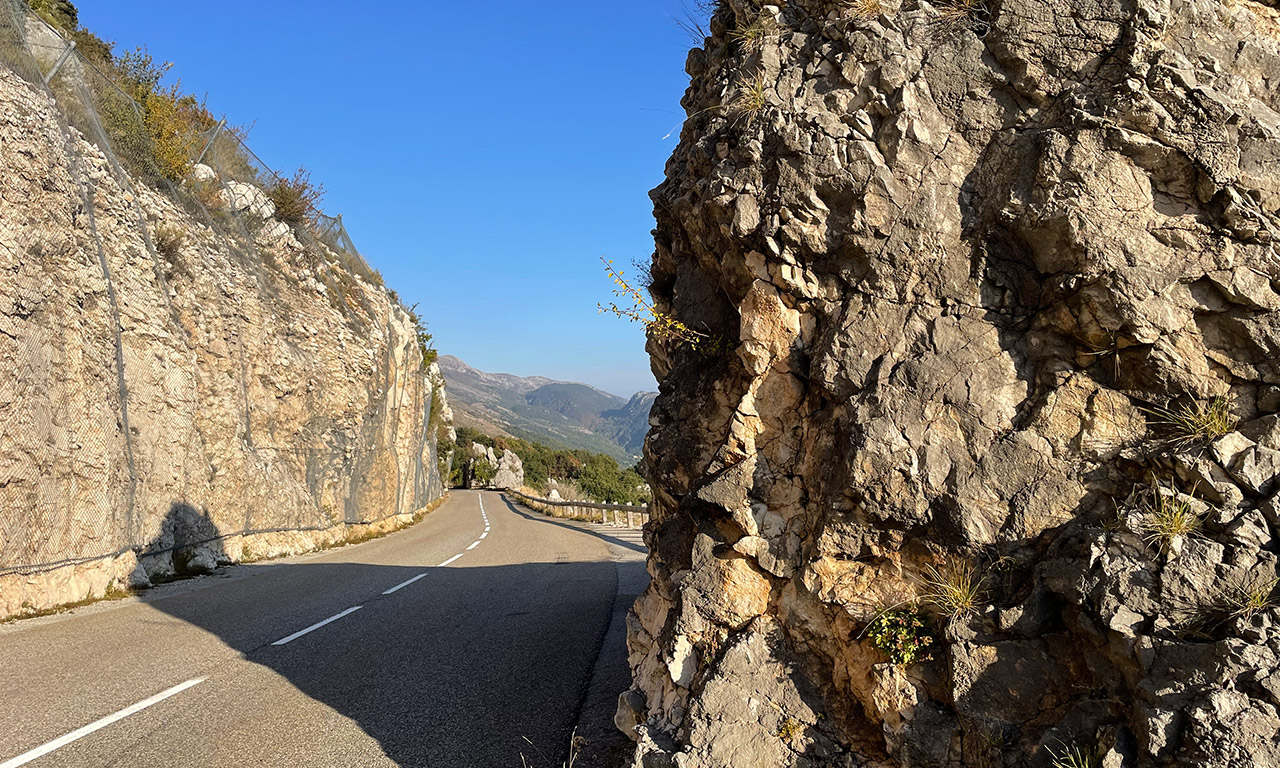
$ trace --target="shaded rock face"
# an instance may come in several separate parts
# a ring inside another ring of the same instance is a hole
[[[335,254],[305,249],[291,233],[265,243],[220,234],[145,184],[127,179],[98,147],[67,127],[48,94],[0,66],[0,356],[7,368],[0,376],[0,617],[100,595],[111,585],[144,586],[151,577],[210,569],[220,562],[301,551],[344,539],[344,524],[364,524],[414,513],[442,495],[433,431],[427,427],[432,385],[424,375],[413,322],[383,289],[348,271]]]
[[[637,765],[1043,766],[1073,747],[1108,767],[1280,765],[1280,615],[1275,606],[1280,430],[1280,172],[1280,11],[1248,0],[1047,3],[1023,0],[955,5],[797,1],[766,6],[721,2],[706,47],[689,55],[688,123],[654,198],[657,223],[652,290],[659,309],[725,342],[717,353],[650,339],[653,368],[661,383],[645,454],[656,505],[647,533],[653,582],[630,614],[629,645],[636,690],[623,698],[618,723],[639,723]],[[875,640],[885,614],[920,616],[926,660],[896,665]],[[967,574],[978,587],[950,606],[937,584],[959,585]],[[1182,428],[1164,409],[1195,414]]]

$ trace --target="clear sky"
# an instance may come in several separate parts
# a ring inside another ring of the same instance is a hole
[[[655,389],[639,327],[596,311],[612,287],[598,259],[604,254],[625,268],[652,253],[652,206],[647,192],[660,182],[684,115],[678,103],[689,80],[682,70],[691,39],[674,21],[683,15],[682,0],[422,2],[360,4],[325,0],[224,0],[196,3],[150,0],[77,0],[82,24],[123,49],[145,44],[156,59],[171,61],[186,90],[208,97],[208,106],[234,123],[254,124],[248,143],[267,164],[285,172],[303,163],[328,189],[325,212],[342,215],[356,245],[407,304],[418,303],[440,350],[484,370],[583,381],[623,395]]]

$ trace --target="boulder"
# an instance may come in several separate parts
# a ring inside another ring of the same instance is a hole
[[[223,189],[219,190],[219,197],[226,206],[233,212],[246,214],[255,218],[265,220],[271,218],[274,214],[276,209],[274,204],[262,189],[250,184],[233,181],[227,181]]]
[[[512,450],[504,450],[502,457],[497,463],[497,471],[491,483],[494,488],[505,489],[521,489],[524,485],[524,468],[521,460]]]

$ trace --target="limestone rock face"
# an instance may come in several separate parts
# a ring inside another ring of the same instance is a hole
[[[500,489],[521,489],[524,484],[524,470],[522,462],[518,455],[509,449],[505,449],[501,457],[496,464],[497,470],[491,483],[492,487]]]
[[[617,721],[638,726],[637,766],[1042,766],[1072,747],[1108,766],[1280,765],[1280,614],[1276,607],[1280,380],[1280,12],[1252,0],[1177,0],[936,3],[725,0],[712,21],[707,46],[689,54],[688,123],[655,198],[656,240],[651,289],[658,309],[720,342],[697,349],[652,337],[648,346],[661,387],[645,452],[655,511],[647,533],[652,581],[629,617],[629,651],[636,684]],[[885,617],[919,617],[924,660],[898,664],[883,650]],[[956,604],[941,593],[968,577],[974,588]]]
[[[6,364],[0,379],[0,617],[101,594],[112,586],[145,587],[154,576],[210,570],[222,563],[301,551],[344,538],[344,525],[407,518],[443,493],[428,417],[432,384],[425,378],[414,323],[382,287],[353,272],[322,246],[303,247],[293,235],[253,239],[214,229],[147,184],[128,177],[95,145],[70,128],[49,94],[0,65],[0,357]],[[267,216],[270,199],[250,187],[231,203]]]

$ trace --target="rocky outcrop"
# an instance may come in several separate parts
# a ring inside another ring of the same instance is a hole
[[[519,489],[523,487],[525,481],[523,463],[516,453],[508,449],[504,449],[503,454],[496,464],[497,470],[491,482],[492,487],[500,489]]]
[[[262,191],[242,184],[227,204],[269,220],[240,234],[225,208],[206,213],[123,173],[100,140],[90,141],[71,127],[45,89],[0,66],[0,356],[8,366],[0,381],[0,618],[103,594],[111,588],[144,586],[156,576],[208,570],[220,563],[296,552],[344,540],[347,528],[372,534],[402,523],[443,494],[429,417],[433,388],[424,375],[414,323],[371,275],[359,275],[337,254],[316,243],[302,244],[287,225],[269,218],[274,209]],[[16,54],[11,39],[3,40],[7,64]]]
[[[1252,0],[837,2],[798,0],[770,5],[721,1],[706,47],[689,54],[688,123],[655,198],[656,240],[651,287],[658,308],[712,339],[697,350],[655,337],[648,344],[660,385],[645,457],[656,500],[648,538],[652,583],[630,615],[629,648],[637,688],[621,700],[618,722],[638,725],[638,766],[1239,766],[1280,764],[1280,612],[1276,612],[1280,381],[1280,91],[1280,13]]]

